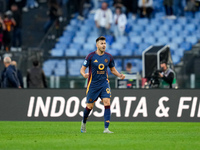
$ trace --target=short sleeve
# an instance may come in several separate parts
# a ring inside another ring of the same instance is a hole
[[[113,57],[111,57],[109,65],[109,68],[115,67],[115,65]]]
[[[90,59],[89,54],[85,59],[83,63],[83,66],[88,67],[90,64]]]

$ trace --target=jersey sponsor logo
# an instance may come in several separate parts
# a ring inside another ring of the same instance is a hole
[[[104,60],[106,64],[108,61],[107,59]]]
[[[87,64],[87,60],[85,60],[83,64],[86,65]]]
[[[105,66],[103,65],[105,64],[99,64],[99,67],[98,65],[99,70],[103,70]]]
[[[94,62],[98,62],[98,60],[96,58]]]
[[[97,71],[97,74],[105,74],[105,71]]]

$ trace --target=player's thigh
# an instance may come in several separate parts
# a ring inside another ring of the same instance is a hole
[[[111,90],[109,84],[107,83],[106,85],[102,87],[100,95],[100,97],[103,101],[104,98],[111,98]]]
[[[87,103],[93,103],[97,100],[99,96],[101,91],[99,89],[95,88],[90,88],[90,89],[87,94]]]

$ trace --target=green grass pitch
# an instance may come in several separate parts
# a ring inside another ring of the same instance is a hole
[[[74,150],[84,149],[115,150],[125,150],[123,149],[131,150],[129,149],[138,150],[182,150],[191,150],[200,149],[200,123],[185,123],[167,122],[163,123],[159,122],[111,122],[110,126],[110,130],[116,133],[112,134],[103,134],[103,122],[92,122],[88,121],[87,126],[87,133],[80,133],[80,122],[14,122],[0,121],[0,150],[62,150],[60,149],[67,150],[71,149]]]

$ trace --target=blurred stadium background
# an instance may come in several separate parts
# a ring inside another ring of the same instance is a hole
[[[31,63],[35,58],[39,59],[47,77],[49,86],[51,88],[83,88],[85,84],[85,80],[80,75],[79,71],[85,57],[88,53],[95,50],[95,40],[98,36],[97,29],[94,20],[94,14],[90,13],[92,5],[89,7],[85,6],[83,14],[85,19],[83,20],[78,19],[78,12],[72,18],[72,9],[67,0],[66,4],[63,8],[63,15],[58,25],[56,22],[45,35],[43,32],[43,25],[48,19],[46,12],[48,8],[46,3],[40,3],[39,8],[30,10],[29,12],[23,13],[23,50],[20,52],[1,52],[1,58],[7,55],[18,62],[18,68],[23,72],[23,76],[26,77],[26,70],[31,67]],[[154,10],[151,19],[137,17],[133,20],[132,13],[127,13],[127,21],[126,32],[124,36],[117,38],[111,35],[107,36],[107,51],[115,57],[116,67],[119,71],[125,70],[125,66],[127,62],[131,62],[133,66],[133,72],[142,74],[142,52],[151,45],[169,45],[170,47],[173,62],[175,66],[179,88],[191,88],[191,81],[190,80],[191,74],[195,74],[195,84],[192,88],[200,88],[200,70],[198,65],[200,56],[200,30],[199,26],[200,22],[200,10],[194,13],[190,12],[185,12],[185,17],[178,17],[175,19],[164,19],[165,13],[163,4],[163,0],[154,0]],[[115,78],[109,71],[109,76],[111,88],[115,88]],[[106,0],[111,8],[113,4],[113,0]],[[0,67],[3,69],[3,63]],[[102,4],[100,0],[98,4]]]

